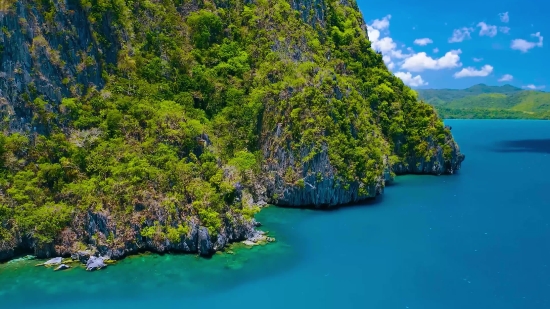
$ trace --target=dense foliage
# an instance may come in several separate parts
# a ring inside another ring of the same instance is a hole
[[[342,181],[357,181],[368,185],[376,181],[387,166],[385,159],[395,163],[411,156],[432,157],[436,150],[428,145],[429,138],[445,146],[450,134],[431,106],[418,101],[417,94],[387,70],[380,55],[371,49],[362,17],[354,1],[319,1],[294,7],[287,0],[262,0],[246,2],[233,0],[201,1],[179,0],[81,0],[76,5],[85,11],[97,45],[107,53],[85,55],[89,63],[100,62],[107,85],[103,90],[91,85],[81,85],[83,95],[58,102],[49,101],[38,93],[24,93],[33,115],[33,126],[44,128],[45,134],[16,133],[0,135],[0,245],[7,246],[20,234],[42,245],[50,244],[82,212],[106,212],[124,224],[138,223],[143,237],[177,239],[189,231],[184,223],[195,217],[215,235],[229,214],[239,213],[249,218],[256,210],[235,197],[237,183],[251,189],[264,161],[271,159],[267,150],[284,147],[299,154],[304,147],[310,150],[306,156],[298,156],[297,167],[310,159],[324,146],[328,146],[331,163]],[[60,3],[54,0],[30,1],[37,13],[59,18]],[[141,206],[154,204],[169,214],[162,222],[154,222],[152,213],[135,213]],[[300,176],[289,171],[289,183],[300,186]],[[272,137],[277,127],[283,128],[277,138]]]
[[[441,117],[446,118],[467,118],[490,119],[550,119],[550,93],[538,91],[524,90],[509,85],[501,86],[488,86],[483,84],[479,84],[463,90],[449,89],[430,89],[418,90],[420,97],[435,107]]]

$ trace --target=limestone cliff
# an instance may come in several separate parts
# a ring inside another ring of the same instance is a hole
[[[92,33],[87,15],[77,1],[60,1],[44,2],[39,5],[33,1],[16,1],[11,6],[0,9],[0,25],[3,30],[0,35],[0,110],[4,119],[3,125],[8,127],[10,131],[37,131],[44,134],[41,123],[31,126],[33,114],[28,102],[41,95],[48,104],[59,104],[62,98],[80,96],[85,94],[89,87],[103,88],[105,82],[101,76],[103,55],[109,55],[110,60],[116,56],[116,48],[97,45]],[[50,105],[46,109],[53,109]]]
[[[18,1],[6,0],[0,10],[0,112],[2,117],[0,143],[0,261],[26,251],[42,257],[71,254],[84,249],[117,258],[143,250],[189,252],[208,255],[231,242],[257,238],[253,216],[258,204],[304,207],[332,207],[376,197],[395,174],[455,174],[465,157],[435,112],[386,68],[381,55],[371,48],[363,18],[354,0],[257,0],[251,1],[205,0],[160,1],[146,0],[72,0]]]

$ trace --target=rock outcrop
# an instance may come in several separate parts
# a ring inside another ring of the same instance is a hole
[[[273,158],[263,167],[266,174],[265,182],[267,185],[268,193],[272,198],[272,203],[277,205],[284,206],[305,207],[312,206],[317,208],[332,207],[361,201],[365,199],[374,197],[383,192],[383,186],[384,178],[380,177],[378,183],[372,186],[368,189],[369,195],[360,195],[358,182],[347,182],[339,180],[337,171],[330,162],[328,151],[328,147],[325,145],[320,152],[313,156],[308,162],[300,163],[303,158],[307,157],[309,153],[307,149],[302,149],[299,159],[295,157],[292,152],[287,149],[280,147],[275,148],[275,153],[271,153],[266,150],[266,156]],[[300,167],[298,171],[299,184],[289,183],[284,179],[284,172],[290,168],[293,169],[297,162]]]
[[[0,28],[4,29],[0,34],[0,114],[9,121],[2,123],[5,129],[12,131],[28,131],[45,132],[41,123],[31,123],[37,110],[29,107],[29,102],[40,96],[49,104],[43,107],[51,110],[50,104],[59,104],[63,98],[78,96],[87,92],[89,88],[102,88],[105,83],[101,75],[103,68],[103,55],[112,55],[109,60],[116,55],[116,44],[112,44],[110,48],[99,47],[93,37],[87,14],[78,1],[52,1],[47,3],[54,8],[38,7],[33,1],[23,0],[0,10]],[[54,14],[43,14],[47,9]],[[105,29],[109,29],[107,24]]]
[[[465,155],[461,153],[458,144],[450,137],[447,139],[445,144],[450,146],[450,159],[445,159],[442,145],[435,144],[431,138],[429,142],[429,148],[435,150],[435,155],[426,160],[426,158],[421,156],[413,156],[407,157],[405,162],[398,163],[392,166],[394,173],[398,175],[413,174],[427,174],[434,175],[453,174],[459,170],[465,158]]]
[[[91,271],[95,270],[99,270],[105,267],[107,267],[107,264],[104,262],[109,258],[105,257],[101,257],[91,256],[86,263],[86,270]]]

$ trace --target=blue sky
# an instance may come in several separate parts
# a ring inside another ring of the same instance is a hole
[[[550,42],[543,41],[546,35],[550,41],[550,0],[464,0],[460,1],[422,0],[357,0],[369,29],[369,36],[375,48],[383,53],[389,69],[414,88],[464,88],[481,83],[492,85],[510,84],[527,89],[550,90]]]

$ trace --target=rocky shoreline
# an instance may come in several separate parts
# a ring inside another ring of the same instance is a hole
[[[44,262],[34,265],[37,267],[53,268],[54,271],[58,271],[70,269],[81,265],[87,271],[94,271],[103,269],[118,262],[125,257],[136,254],[139,252],[123,255],[119,255],[114,258],[108,255],[103,255],[97,250],[87,249],[72,253],[70,256],[50,258]],[[266,232],[256,229],[252,235],[244,240],[236,241],[227,244],[221,249],[214,251],[208,249],[209,255],[202,254],[203,250],[208,248],[212,244],[207,238],[203,238],[201,243],[198,244],[199,251],[195,252],[181,252],[175,251],[169,253],[196,253],[203,257],[212,255],[216,252],[225,251],[231,254],[234,253],[230,250],[225,250],[230,248],[230,245],[240,243],[249,248],[255,246],[268,244],[275,241],[275,238],[268,236]],[[15,263],[21,261],[27,261],[41,258],[33,255],[27,255],[22,257],[17,258],[7,261],[7,263]],[[167,253],[163,252],[154,251],[154,253]]]

